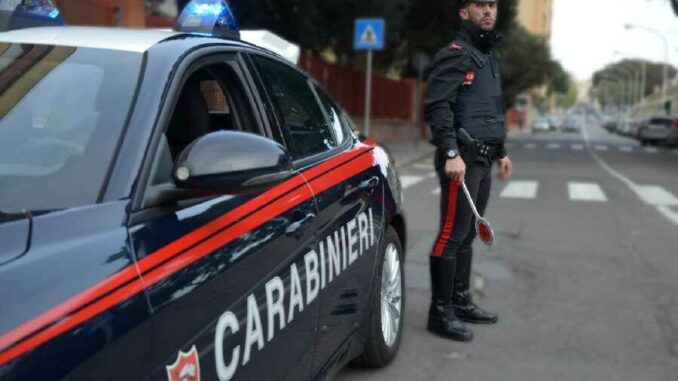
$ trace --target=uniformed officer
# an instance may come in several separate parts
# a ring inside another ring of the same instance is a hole
[[[490,192],[492,164],[498,162],[500,178],[507,179],[511,175],[512,165],[504,146],[506,136],[502,91],[497,59],[493,47],[500,41],[500,36],[494,29],[498,15],[497,0],[460,0],[461,27],[456,39],[438,53],[432,64],[426,98],[426,118],[432,130],[432,143],[436,145],[435,164],[441,185],[440,230],[430,257],[430,265],[432,284],[432,299],[428,323],[429,331],[458,341],[471,341],[474,334],[461,322],[478,323],[497,323],[498,315],[480,309],[471,299],[470,286],[472,255],[472,244],[476,236],[474,215],[460,188],[461,181],[465,181],[480,213],[484,214]]]

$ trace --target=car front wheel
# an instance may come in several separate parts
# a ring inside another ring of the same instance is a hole
[[[404,255],[400,240],[394,228],[389,226],[386,232],[384,241],[381,247],[379,256],[380,264],[373,294],[372,312],[369,323],[367,339],[363,354],[356,360],[359,365],[376,368],[385,366],[391,362],[396,355],[400,345],[402,335],[405,300],[404,293]]]

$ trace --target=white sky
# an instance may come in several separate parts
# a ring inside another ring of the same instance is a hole
[[[644,30],[626,30],[623,26],[627,23],[653,28],[661,32],[667,37],[669,44],[669,62],[678,67],[678,17],[673,12],[669,0],[554,0],[552,37],[551,44],[554,58],[560,61],[564,68],[579,80],[589,79],[593,73],[608,64],[624,58],[643,58],[654,61],[663,61],[664,53],[664,45],[659,37]],[[624,55],[614,55],[615,50],[620,51]]]

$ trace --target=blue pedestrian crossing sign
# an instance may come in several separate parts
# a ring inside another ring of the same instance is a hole
[[[385,43],[385,20],[383,19],[365,18],[367,19],[355,19],[354,49],[359,50],[383,50]]]

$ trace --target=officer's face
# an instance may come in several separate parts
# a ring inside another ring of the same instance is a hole
[[[460,17],[464,20],[469,20],[480,27],[483,31],[490,31],[494,29],[496,23],[498,11],[496,3],[482,3],[470,2],[468,5],[460,10]]]

